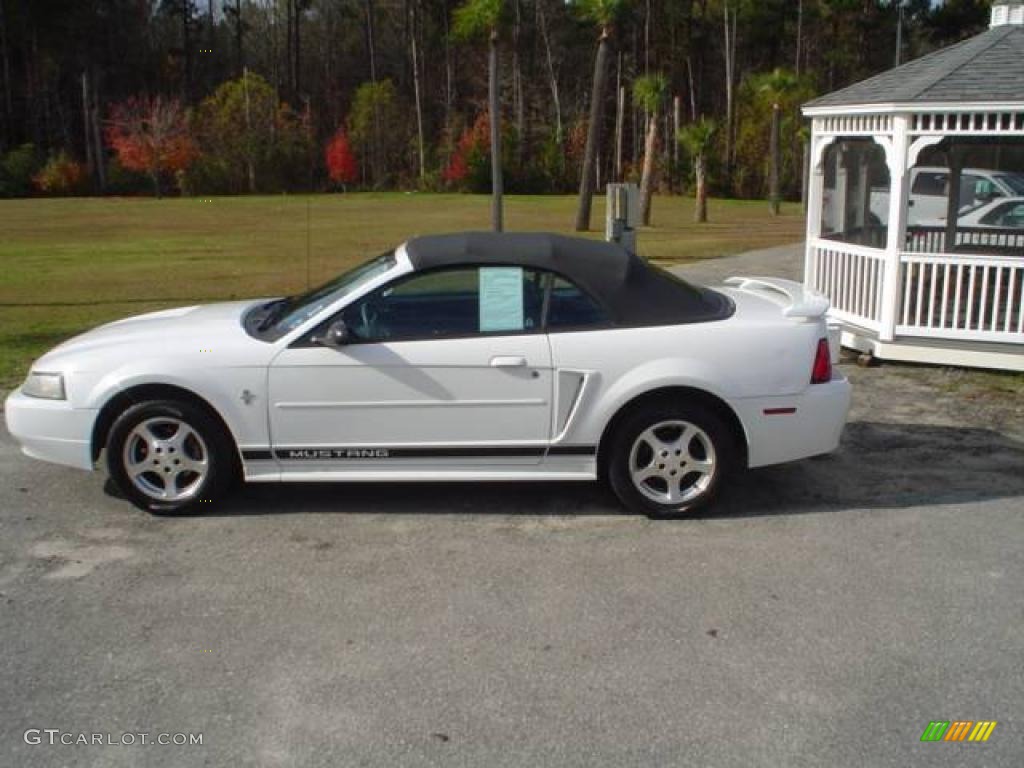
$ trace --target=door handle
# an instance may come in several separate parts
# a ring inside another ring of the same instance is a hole
[[[503,367],[507,368],[518,367],[525,367],[527,363],[526,358],[522,356],[498,356],[490,358],[490,367]]]

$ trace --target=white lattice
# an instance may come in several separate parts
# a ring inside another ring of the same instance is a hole
[[[967,111],[963,112],[926,112],[910,115],[910,133],[918,135],[1024,135],[1024,111]]]
[[[858,114],[856,115],[843,115],[819,117],[815,119],[815,131],[820,134],[852,135],[859,136],[885,134],[890,133],[892,129],[892,116],[885,114]]]

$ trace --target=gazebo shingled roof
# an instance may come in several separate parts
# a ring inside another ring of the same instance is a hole
[[[1024,26],[1007,24],[994,27],[980,34],[814,100],[804,106],[810,108],[856,105],[949,102],[1024,102]]]

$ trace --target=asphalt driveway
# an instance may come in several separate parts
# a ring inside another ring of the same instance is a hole
[[[747,474],[732,484],[714,517],[658,523],[620,513],[610,493],[592,484],[251,487],[204,517],[149,518],[107,492],[102,477],[22,458],[4,429],[0,439],[0,765],[522,766],[1020,766],[1024,760],[1024,426],[1019,393],[954,372],[888,366],[865,370],[845,365],[856,384],[854,411],[840,451],[833,456]],[[28,728],[119,739],[125,734],[203,734],[200,745],[54,745],[25,743]],[[988,743],[920,743],[929,720],[998,720]]]

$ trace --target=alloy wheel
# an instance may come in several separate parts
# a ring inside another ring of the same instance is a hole
[[[665,420],[657,423],[642,431],[634,441],[629,454],[629,475],[636,489],[646,498],[658,504],[675,505],[688,503],[706,491],[713,481],[716,469],[716,456],[713,444],[707,433],[695,424],[681,420]]]
[[[123,467],[134,487],[151,499],[166,502],[177,502],[193,498],[203,485],[210,469],[209,452],[201,435],[185,421],[172,417],[161,416],[146,419],[135,426],[128,435],[123,452]]]

